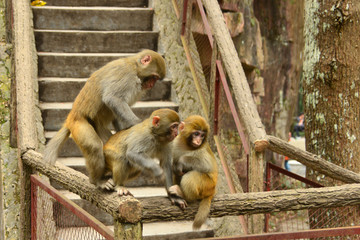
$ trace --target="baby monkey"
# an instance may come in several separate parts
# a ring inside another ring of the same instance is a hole
[[[213,153],[207,141],[207,137],[209,130],[209,126],[203,117],[196,115],[189,117],[179,124],[179,134],[173,142],[173,165],[174,181],[176,185],[171,186],[168,193],[172,196],[172,201],[180,199],[178,197],[187,200],[182,202],[174,202],[184,209],[187,205],[186,201],[190,201],[201,200],[198,211],[195,217],[193,225],[193,229],[199,229],[206,219],[210,211],[211,200],[215,194],[215,190],[217,182],[218,170],[216,161]]]
[[[154,111],[149,118],[126,130],[121,131],[111,136],[103,148],[106,164],[106,168],[112,172],[113,182],[118,195],[132,195],[124,186],[124,182],[133,179],[139,175],[143,169],[150,170],[154,176],[161,179],[163,175],[163,171],[165,171],[165,180],[167,192],[172,183],[172,178],[171,161],[172,155],[170,142],[174,140],[178,133],[179,117],[177,113],[170,109],[160,109]],[[155,158],[159,159],[160,165],[153,159]]]

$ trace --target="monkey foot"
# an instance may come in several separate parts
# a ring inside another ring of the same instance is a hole
[[[178,205],[181,209],[185,209],[188,206],[186,201],[183,199],[177,196],[169,196],[170,200],[173,205]]]
[[[119,196],[133,196],[126,188],[122,187],[116,187],[116,191]]]
[[[182,191],[179,185],[175,185],[171,186],[168,190],[169,194],[172,196],[176,196],[182,198],[184,198]]]
[[[182,198],[184,198],[183,194],[179,185],[172,185],[168,190],[169,197],[172,204],[178,205],[181,209],[185,209],[187,206],[187,202]]]

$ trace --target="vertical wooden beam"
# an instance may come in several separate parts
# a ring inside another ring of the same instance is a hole
[[[254,148],[251,148],[250,155],[250,159],[248,167],[248,184],[249,192],[264,192],[264,177],[263,179],[264,171],[264,152],[256,152]],[[251,215],[248,222],[249,232],[254,234],[259,233],[263,233],[265,225],[265,221],[264,214],[257,214],[255,215]]]
[[[36,128],[36,119],[34,114],[35,110],[35,85],[37,77],[37,63],[32,18],[32,14],[30,6],[30,1],[26,0],[12,0],[13,14],[13,34],[14,56],[15,79],[16,83],[17,111],[17,126],[18,132],[17,139],[19,154],[20,182],[21,186],[21,203],[20,218],[21,224],[20,239],[30,239],[31,235],[30,192],[30,180],[31,168],[24,166],[21,160],[21,155],[29,149],[36,149],[38,145]]]

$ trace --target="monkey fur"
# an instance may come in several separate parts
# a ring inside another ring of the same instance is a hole
[[[210,210],[211,200],[215,194],[217,181],[218,171],[217,164],[213,153],[207,141],[207,137],[209,130],[209,126],[203,117],[196,115],[192,115],[179,124],[179,134],[173,142],[173,164],[174,184],[169,191],[170,195],[174,195],[182,198],[188,201],[192,201],[201,200],[198,211],[193,222],[193,229],[199,229],[206,220]],[[178,204],[182,208],[186,208],[187,204],[185,201],[185,204]]]
[[[107,181],[103,179],[105,167],[105,162],[103,152],[103,145],[112,134],[108,127],[113,120],[120,128],[125,129],[141,121],[132,111],[130,106],[140,99],[143,93],[154,86],[155,82],[164,78],[166,73],[165,62],[161,55],[151,50],[144,50],[132,56],[118,59],[110,62],[92,74],[76,98],[72,108],[63,126],[47,145],[44,152],[44,160],[53,165],[57,158],[59,149],[70,135],[82,152],[86,160],[86,167],[89,174],[89,178],[90,182],[102,188],[108,188],[104,185]]]
[[[163,172],[165,172],[165,176],[166,190],[172,185],[171,154],[171,146],[170,142],[177,136],[179,123],[180,119],[177,113],[170,109],[160,109],[154,111],[149,118],[138,124],[126,130],[118,132],[112,136],[104,146],[104,152],[106,164],[106,168],[112,172],[113,180],[116,190],[119,195],[131,195],[124,186],[125,182],[136,177],[145,169],[151,171],[155,177],[162,178]],[[153,159],[155,158],[159,159],[160,165]]]

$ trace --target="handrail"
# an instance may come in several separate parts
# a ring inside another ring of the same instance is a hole
[[[178,206],[171,205],[170,200],[166,197],[154,197],[134,199],[133,197],[127,196],[120,197],[115,193],[105,193],[89,182],[87,177],[83,174],[61,164],[53,166],[44,163],[41,153],[30,150],[22,156],[25,164],[37,171],[50,177],[55,181],[62,184],[64,188],[78,194],[83,198],[96,202],[97,206],[101,208],[115,217],[121,219],[126,222],[135,222],[139,221],[146,222],[182,220],[188,220],[193,219],[198,209],[198,202],[190,203],[186,211],[181,210]],[[210,217],[234,216],[246,214],[254,214],[276,212],[286,210],[296,210],[312,208],[337,207],[348,205],[356,205],[360,204],[360,184],[348,184],[340,186],[317,188],[297,189],[263,192],[257,192],[230,194],[216,195],[213,200],[211,206]]]
[[[35,214],[37,203],[37,191],[38,193],[37,187],[41,188],[42,190],[46,192],[67,209],[84,222],[108,240],[114,240],[114,232],[104,224],[73,202],[68,199],[64,196],[56,189],[50,185],[50,183],[45,182],[42,178],[37,175],[31,175],[31,180],[32,202],[32,208],[34,212],[32,212],[32,224],[32,239],[36,240],[36,224],[37,220],[36,219]]]

